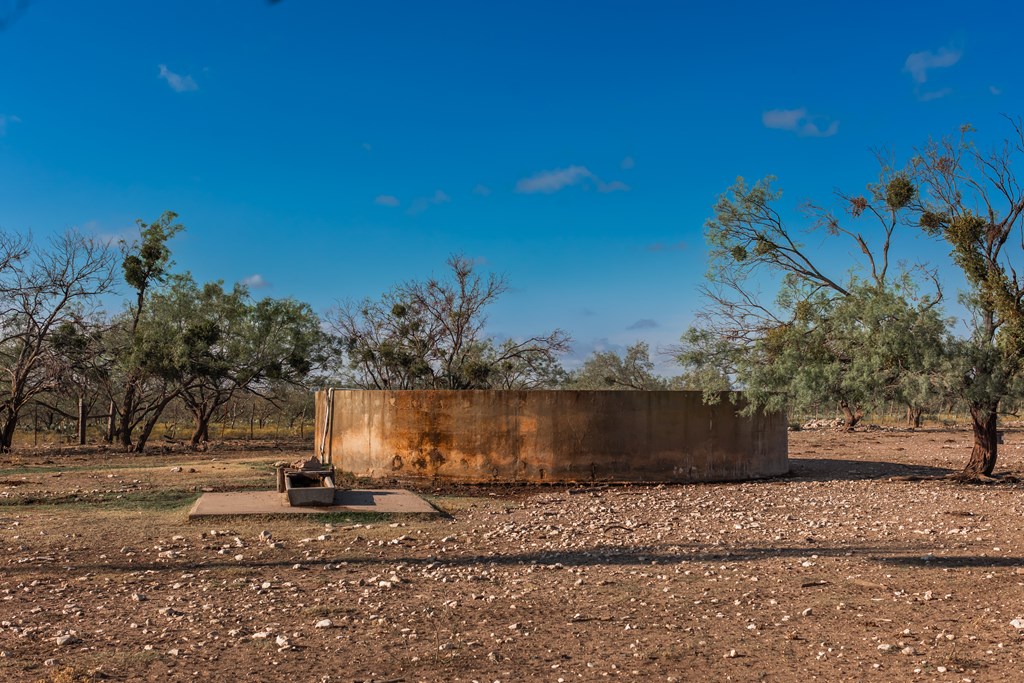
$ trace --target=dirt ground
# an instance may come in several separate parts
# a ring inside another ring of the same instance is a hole
[[[189,523],[185,514],[200,491],[271,488],[271,462],[307,454],[273,450],[137,456],[43,451],[0,458],[0,679],[16,681],[140,680],[367,681],[549,681],[642,680],[1003,681],[1024,679],[1024,485],[1024,431],[1008,430],[997,472],[1011,475],[998,484],[966,485],[938,479],[966,463],[971,435],[957,430],[876,431],[847,435],[829,431],[791,432],[791,477],[737,484],[585,487],[426,487],[422,493],[451,516],[439,518],[321,517],[300,520],[245,518]]]

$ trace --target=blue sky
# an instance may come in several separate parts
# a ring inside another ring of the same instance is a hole
[[[177,264],[201,280],[250,281],[257,295],[295,296],[324,311],[339,299],[377,295],[395,282],[441,272],[446,255],[460,251],[509,276],[514,290],[491,312],[491,331],[514,336],[561,327],[574,335],[578,355],[646,339],[656,346],[674,342],[692,319],[705,266],[702,227],[717,196],[738,177],[778,176],[788,217],[798,223],[797,203],[807,197],[826,202],[836,187],[856,192],[877,175],[871,148],[890,147],[902,160],[927,139],[971,122],[983,143],[1001,138],[1008,131],[1000,114],[1024,115],[1024,90],[1012,41],[992,38],[1024,20],[1024,11],[1011,3],[860,3],[855,7],[835,3],[463,2],[316,2],[312,0],[191,2],[0,1],[0,228],[44,235],[73,226],[105,236],[128,235],[135,218],[154,219],[165,209],[177,210],[188,231],[173,244]],[[904,253],[945,260],[941,245],[908,240]]]

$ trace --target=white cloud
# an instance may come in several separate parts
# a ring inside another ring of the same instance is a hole
[[[839,125],[839,121],[831,121],[827,127],[823,129],[819,127],[815,122],[808,121],[799,129],[799,135],[806,137],[830,137],[834,135],[838,132]]]
[[[550,194],[593,177],[592,173],[586,167],[574,165],[566,168],[540,172],[530,177],[522,179],[517,182],[515,190],[520,193],[543,193]]]
[[[173,90],[178,93],[199,90],[198,85],[190,75],[180,75],[169,70],[165,64],[159,64],[159,78],[164,79]]]
[[[544,171],[518,181],[515,187],[516,192],[526,194],[540,193],[551,194],[571,186],[584,184],[591,185],[597,188],[599,192],[605,193],[630,190],[629,186],[622,182],[617,180],[605,183],[586,167],[574,165],[566,168]]]
[[[762,117],[762,121],[765,127],[774,129],[791,130],[796,130],[800,121],[806,117],[807,113],[806,108],[801,108],[797,109],[789,110],[776,109],[763,112]]]
[[[97,219],[91,219],[75,225],[76,229],[107,246],[116,246],[122,243],[131,244],[139,239],[139,229],[137,225],[113,226],[106,225]]]
[[[398,198],[392,195],[378,195],[374,201],[375,204],[383,206],[394,207],[398,206],[400,202]]]
[[[936,51],[923,51],[910,54],[906,59],[903,70],[909,73],[915,82],[919,84],[926,83],[929,69],[950,67],[958,63],[963,53],[959,50],[943,47]]]
[[[635,164],[634,160],[631,156],[627,156],[620,162],[620,168],[624,170],[629,170],[634,168]]]
[[[419,198],[415,199],[410,205],[408,212],[410,215],[420,213],[428,209],[430,206],[443,204],[451,202],[451,197],[441,190],[437,190],[432,197]]]
[[[952,88],[947,87],[934,91],[922,92],[917,95],[918,99],[924,102],[942,98],[952,93],[953,92]]]
[[[482,196],[488,196],[493,192],[490,188],[486,186],[481,184],[477,184],[473,189],[473,193]]]
[[[91,233],[95,235],[96,239],[109,246],[117,246],[123,242],[127,244],[131,243],[139,238],[138,227],[122,229],[124,230],[111,232],[99,231],[95,229],[96,221],[89,221],[84,227]]]
[[[769,110],[762,113],[762,123],[766,128],[784,130],[795,132],[802,137],[830,137],[836,134],[839,128],[839,121],[834,120],[830,121],[824,117],[808,115],[806,108],[801,107],[797,109],[779,109]]]
[[[640,319],[635,322],[626,328],[628,330],[650,329],[658,327],[658,323],[653,319]]]
[[[251,289],[263,289],[269,287],[270,283],[265,280],[261,274],[255,273],[241,280],[240,283]]]
[[[7,129],[9,123],[21,123],[21,119],[17,116],[13,115],[8,115],[0,114],[0,136],[6,135]]]

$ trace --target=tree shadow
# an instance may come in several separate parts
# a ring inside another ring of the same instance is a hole
[[[817,482],[875,480],[896,478],[910,480],[943,478],[957,471],[949,468],[879,461],[807,457],[790,457],[790,473],[784,477],[791,480],[813,481]]]
[[[638,566],[751,562],[781,558],[805,558],[813,555],[820,558],[857,556],[875,561],[909,564],[918,561],[927,566],[943,566],[936,563],[947,558],[925,559],[932,545],[890,547],[846,545],[831,546],[808,543],[807,545],[714,547],[695,545],[623,546],[598,544],[586,550],[516,552],[500,554],[424,555],[383,558],[379,556],[325,555],[314,560],[300,559],[293,555],[281,558],[255,558],[241,562],[225,557],[142,562],[113,561],[76,563],[56,560],[0,568],[0,575],[22,574],[27,570],[39,573],[48,570],[68,572],[136,573],[150,571],[206,571],[224,569],[276,569],[292,567],[297,563],[309,568],[340,569],[400,562],[408,566],[423,568],[442,567],[453,568],[483,566],[517,567],[522,566],[555,567]]]
[[[901,566],[917,567],[952,568],[1024,567],[1024,557],[1016,556],[993,557],[976,555],[956,556],[926,556],[894,556],[873,558],[883,563]]]

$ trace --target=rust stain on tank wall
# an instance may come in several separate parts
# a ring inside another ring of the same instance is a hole
[[[738,406],[726,400],[715,406],[704,405],[699,392],[449,391],[334,391],[335,413],[339,418],[330,438],[342,468],[359,476],[390,475],[470,481],[706,481],[780,475],[788,470],[785,415],[739,417]]]

